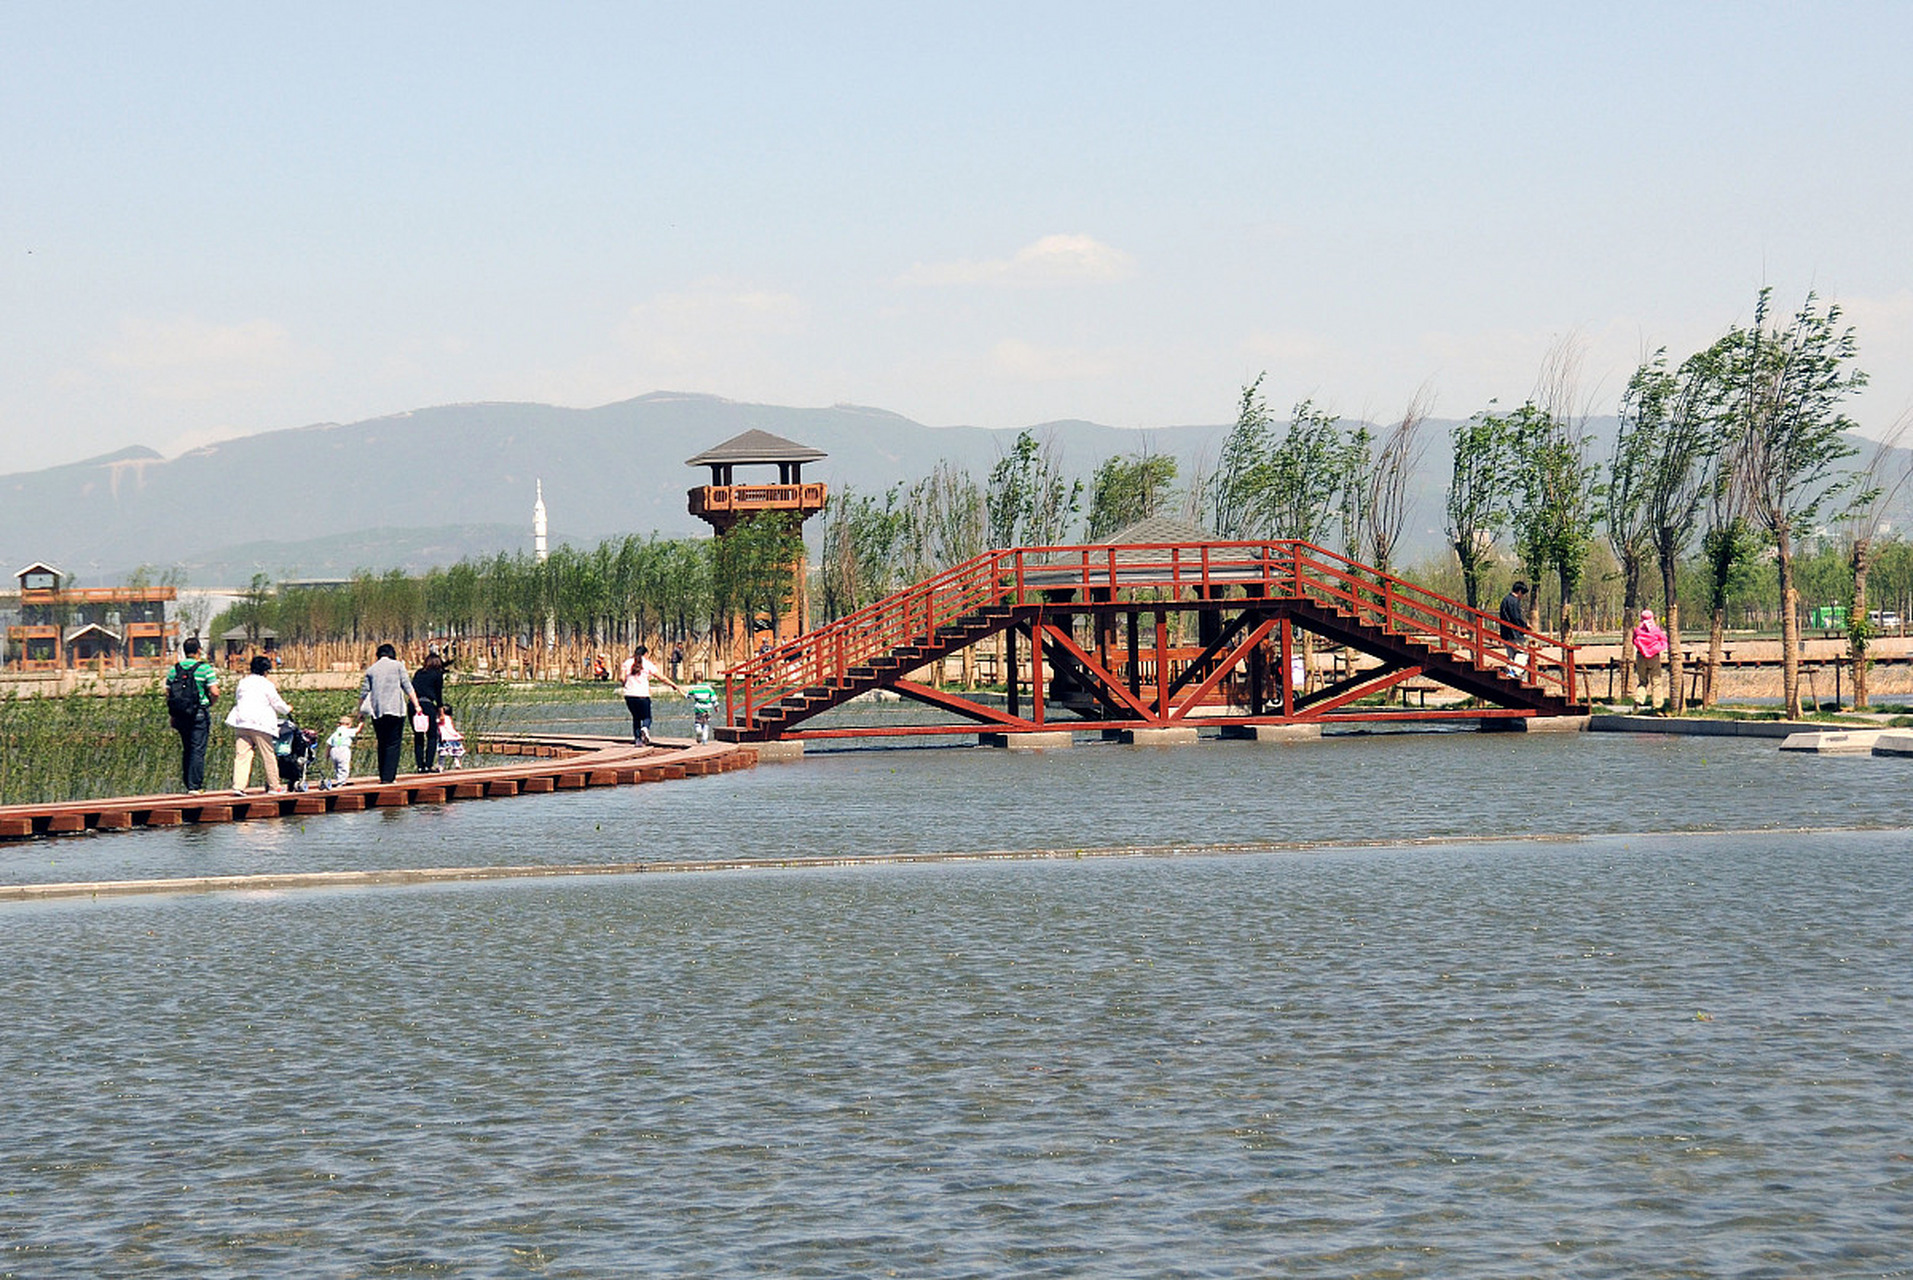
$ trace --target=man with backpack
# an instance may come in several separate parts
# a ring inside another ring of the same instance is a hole
[[[186,790],[193,795],[204,791],[205,758],[210,729],[210,706],[219,696],[216,668],[200,659],[201,646],[197,637],[189,637],[182,646],[182,657],[169,672],[165,687],[169,717],[182,742],[182,770]]]

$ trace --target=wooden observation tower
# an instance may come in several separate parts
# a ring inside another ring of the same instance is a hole
[[[827,485],[804,481],[802,474],[803,464],[826,458],[826,452],[754,428],[686,460],[689,467],[709,466],[711,483],[688,490],[689,513],[711,524],[719,539],[728,535],[740,522],[764,514],[788,514],[795,529],[826,505]],[[810,622],[806,588],[806,565],[800,541],[798,555],[791,569],[793,578],[792,611],[798,635],[808,631]],[[734,472],[737,467],[777,467],[777,481],[737,482]],[[751,639],[746,635],[738,660],[749,656]]]

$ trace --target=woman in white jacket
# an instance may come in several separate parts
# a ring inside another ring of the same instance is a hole
[[[235,695],[235,702],[224,722],[235,731],[233,790],[240,795],[246,794],[253,758],[257,756],[264,774],[267,790],[272,793],[284,792],[277,770],[275,747],[280,716],[290,714],[290,708],[266,673],[271,670],[271,660],[262,654],[251,658],[250,674],[240,680]]]

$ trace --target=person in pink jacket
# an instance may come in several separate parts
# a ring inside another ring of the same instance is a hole
[[[1655,686],[1659,678],[1663,657],[1669,646],[1667,634],[1657,621],[1651,609],[1643,609],[1639,623],[1632,631],[1637,683],[1642,689],[1648,702],[1653,704]]]

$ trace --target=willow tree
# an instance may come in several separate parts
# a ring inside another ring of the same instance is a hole
[[[859,492],[846,483],[829,496],[824,513],[819,561],[822,602],[826,619],[841,617],[890,594],[904,575],[900,550],[909,533],[909,509],[903,504],[901,486],[894,485],[880,495]]]
[[[740,619],[750,632],[759,629],[761,619],[766,619],[774,640],[781,640],[782,620],[794,601],[797,582],[794,569],[803,553],[803,544],[796,520],[784,512],[764,512],[740,521],[721,537],[711,539],[711,565],[713,630],[731,634]]]
[[[1794,539],[1813,525],[1826,503],[1850,486],[1850,478],[1837,474],[1837,464],[1856,451],[1842,437],[1853,425],[1840,409],[1843,400],[1866,385],[1866,374],[1850,366],[1858,351],[1853,330],[1838,326],[1842,312],[1836,304],[1821,310],[1810,292],[1799,311],[1783,325],[1770,317],[1771,289],[1763,288],[1758,295],[1752,327],[1730,331],[1732,421],[1744,451],[1751,514],[1773,543],[1779,584],[1782,635],[1783,691],[1788,717],[1801,715],[1799,680],[1800,641]]]
[[[1913,460],[1901,460],[1899,447],[1913,423],[1913,414],[1903,414],[1885,437],[1876,443],[1864,467],[1857,472],[1856,492],[1842,516],[1841,529],[1852,587],[1848,617],[1848,647],[1853,669],[1854,710],[1866,710],[1869,705],[1869,646],[1874,631],[1868,597],[1869,578],[1886,515],[1913,477]]]
[[[1596,470],[1586,459],[1587,436],[1579,421],[1529,401],[1500,421],[1511,466],[1509,521],[1516,550],[1537,585],[1549,573],[1556,578],[1559,594],[1559,635],[1565,642],[1572,630],[1572,598],[1584,575],[1593,533],[1592,508]]]
[[[1656,390],[1659,397],[1654,448],[1650,451],[1642,499],[1661,575],[1663,619],[1669,642],[1670,702],[1676,714],[1684,709],[1684,671],[1678,577],[1681,561],[1691,542],[1709,486],[1709,461],[1721,448],[1722,363],[1713,348],[1689,357],[1671,377],[1660,366]]]
[[[1484,410],[1457,424],[1451,433],[1452,471],[1445,504],[1446,535],[1459,563],[1466,602],[1471,608],[1480,608],[1483,580],[1493,552],[1494,537],[1506,519],[1501,486],[1508,453],[1508,443],[1503,418]]]
[[[1268,458],[1274,446],[1273,421],[1261,389],[1266,372],[1243,387],[1238,405],[1238,414],[1221,447],[1218,468],[1209,485],[1209,527],[1218,538],[1234,541],[1251,537],[1252,510],[1257,506]]]
[[[1133,453],[1110,456],[1093,471],[1090,483],[1086,539],[1094,542],[1139,521],[1164,514],[1176,500],[1174,485],[1178,471],[1175,458],[1145,449]]]
[[[938,460],[929,475],[910,489],[910,506],[923,530],[923,540],[930,568],[940,571],[970,560],[988,548],[988,514],[984,491],[967,471],[946,460]]]
[[[1618,415],[1617,430],[1601,498],[1601,520],[1621,573],[1623,621],[1621,635],[1623,669],[1630,669],[1634,655],[1631,622],[1641,602],[1644,570],[1654,548],[1645,494],[1673,386],[1663,349],[1637,367],[1624,391]]]
[[[1338,519],[1347,531],[1352,520],[1346,500],[1354,481],[1356,456],[1366,457],[1366,432],[1362,429],[1345,436],[1338,416],[1320,410],[1306,399],[1294,406],[1286,432],[1273,446],[1259,472],[1260,483],[1251,505],[1251,526],[1260,535],[1324,546]]]
[[[1020,431],[1010,451],[998,460],[991,470],[985,499],[992,546],[1003,548],[1062,544],[1081,508],[1083,482],[1066,477],[1053,442],[1039,443],[1032,431]]]

